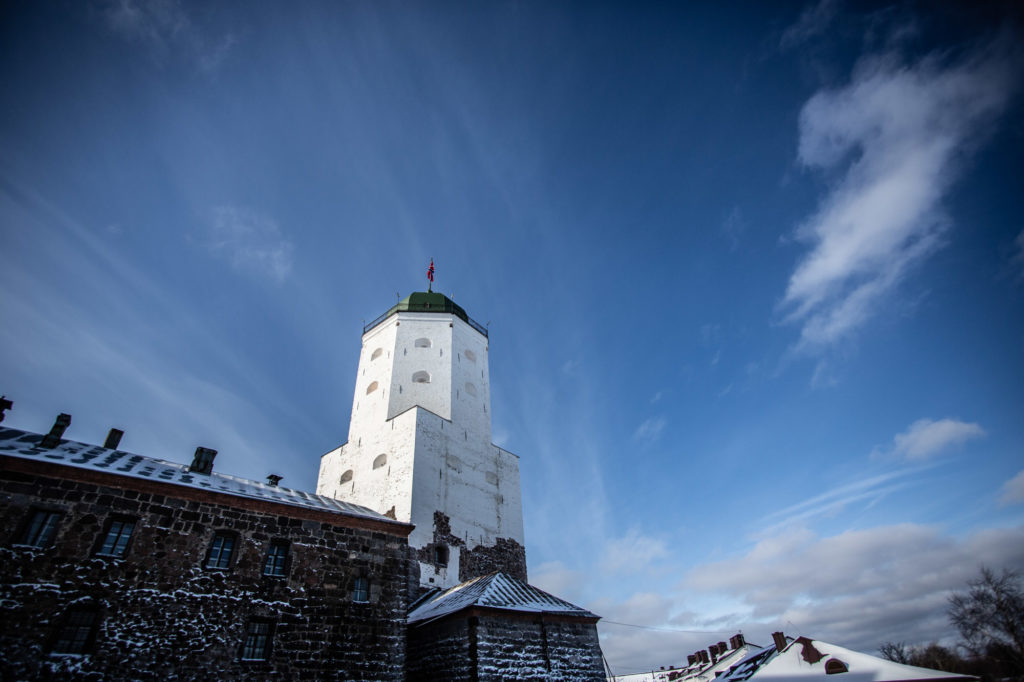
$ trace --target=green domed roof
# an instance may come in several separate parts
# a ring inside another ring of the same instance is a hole
[[[464,309],[449,298],[443,294],[435,292],[414,292],[401,300],[382,315],[364,327],[364,333],[375,327],[394,314],[402,312],[446,313],[455,315],[464,321],[486,337],[488,333],[486,328],[470,318]]]

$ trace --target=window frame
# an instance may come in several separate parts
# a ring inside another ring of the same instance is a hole
[[[63,515],[63,511],[39,507],[31,507],[25,519],[13,545],[37,549],[45,549],[51,547],[56,539],[59,523]],[[42,521],[37,525],[36,519],[42,517]]]
[[[264,559],[262,570],[262,576],[269,578],[287,578],[290,570],[291,559],[290,546],[290,542],[283,539],[273,539],[270,543]],[[275,552],[275,549],[284,550],[281,552]]]
[[[98,538],[94,556],[116,558],[124,558],[128,552],[138,524],[138,518],[118,515],[114,515],[107,518],[103,531]],[[114,529],[115,524],[122,524],[118,531],[118,536],[109,552],[103,552]],[[124,537],[124,524],[131,524],[126,537]],[[116,551],[120,543],[121,547],[120,553]]]
[[[58,656],[71,656],[88,654],[94,649],[95,641],[100,623],[100,613],[97,605],[93,604],[75,605],[67,608],[53,634],[48,649],[48,654]],[[88,622],[74,623],[75,618],[84,616],[88,617]],[[58,648],[66,641],[70,645],[62,649]]]
[[[273,640],[276,628],[276,622],[269,618],[256,617],[249,619],[246,623],[241,644],[239,650],[239,661],[247,663],[257,663],[270,661],[273,650]],[[263,639],[261,651],[256,652],[256,643],[261,636]],[[253,655],[247,655],[250,651],[261,654],[259,658]],[[260,632],[260,629],[265,627],[264,631]]]
[[[211,538],[203,565],[204,568],[209,570],[226,571],[231,569],[234,564],[236,552],[238,545],[238,535],[236,532],[222,529],[214,532],[213,538]],[[232,542],[226,562],[223,558],[223,541],[228,539]],[[214,554],[215,548],[217,553],[217,561],[216,565],[211,564]],[[219,547],[217,545],[218,538],[222,541]]]
[[[356,576],[353,581],[352,596],[352,601],[355,603],[369,603],[370,591],[370,582],[368,577],[364,576]],[[358,598],[362,595],[362,599]]]

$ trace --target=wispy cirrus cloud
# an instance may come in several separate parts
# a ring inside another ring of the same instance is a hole
[[[634,438],[639,440],[648,441],[653,441],[658,439],[666,426],[667,422],[665,418],[661,416],[656,416],[644,420],[637,428],[634,433]]]
[[[125,40],[143,45],[159,63],[175,53],[193,61],[202,71],[211,72],[219,66],[236,42],[235,34],[228,32],[215,36],[197,26],[180,0],[115,0],[104,4],[101,13],[108,30]]]
[[[999,502],[1004,505],[1024,503],[1024,470],[1020,470],[1015,476],[1004,483],[1002,487],[1002,494]]]
[[[812,246],[791,275],[781,306],[788,321],[801,324],[800,350],[820,350],[843,340],[872,316],[883,300],[914,266],[941,247],[950,222],[941,209],[945,193],[963,168],[965,155],[982,139],[1005,108],[1019,78],[1020,56],[1005,35],[950,64],[936,53],[910,65],[891,54],[862,58],[848,86],[818,92],[805,104],[800,116],[798,161],[805,167],[836,179],[818,209],[797,231],[797,238]]]
[[[208,248],[214,253],[227,259],[235,269],[248,271],[281,282],[290,274],[293,263],[293,244],[285,238],[276,221],[265,215],[248,208],[233,206],[220,206],[212,210],[209,226]]]
[[[888,451],[876,450],[872,455],[877,456],[888,454],[909,460],[924,460],[935,456],[969,440],[985,436],[986,432],[976,423],[970,423],[951,418],[935,420],[925,418],[916,421],[909,426],[907,430],[894,436],[892,446]]]
[[[780,41],[780,47],[784,50],[792,49],[825,32],[837,16],[840,4],[839,0],[822,0],[805,8],[798,19],[783,32]]]

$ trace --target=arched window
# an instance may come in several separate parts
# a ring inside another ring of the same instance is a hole
[[[465,389],[468,395],[473,396],[477,396],[477,390],[474,384],[467,382],[465,385]]]
[[[343,484],[350,482],[353,478],[353,472],[350,468],[342,474],[340,478],[340,483]]]
[[[476,356],[474,352],[468,349],[464,351],[464,355],[466,359],[472,362],[476,362]]]
[[[415,340],[414,347],[421,348],[428,348],[432,347],[432,341],[428,338],[422,337]]]
[[[366,392],[367,395],[377,390],[378,386],[378,382],[374,381],[367,387]]]
[[[825,662],[825,670],[826,674],[836,674],[848,672],[848,666],[841,660],[835,658],[831,658]]]
[[[431,383],[431,377],[429,373],[421,370],[414,373],[412,379],[413,383]]]
[[[380,454],[374,459],[372,467],[373,469],[377,469],[383,467],[387,462],[387,454]]]
[[[373,351],[373,352],[371,356],[371,360],[375,360],[382,355],[383,351],[382,348],[378,348]]]

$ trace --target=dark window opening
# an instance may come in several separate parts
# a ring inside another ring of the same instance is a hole
[[[283,541],[273,541],[270,546],[264,564],[263,572],[264,576],[282,577],[286,575],[289,546],[287,542]]]
[[[118,557],[122,557],[125,555],[129,541],[133,532],[135,524],[134,520],[115,520],[110,521],[105,537],[97,553],[101,555],[106,555]]]
[[[434,549],[434,563],[439,566],[447,566],[449,559],[449,548],[444,545],[437,545]]]
[[[369,582],[367,578],[363,577],[357,577],[354,582],[353,591],[353,602],[369,602]]]
[[[58,633],[51,652],[61,654],[83,654],[88,650],[93,640],[98,619],[96,610],[89,608],[79,608],[69,611]]]
[[[247,622],[245,637],[241,654],[241,660],[256,661],[267,660],[270,655],[273,630],[273,622],[264,620],[255,620]]]
[[[838,659],[832,658],[825,663],[825,670],[826,674],[838,674],[848,672],[848,668],[844,662]]]
[[[60,514],[56,512],[41,510],[34,510],[17,544],[40,548],[49,546],[54,538]]]
[[[206,568],[222,569],[226,569],[230,567],[235,543],[235,537],[231,534],[219,532],[215,535],[209,551],[206,563]]]

